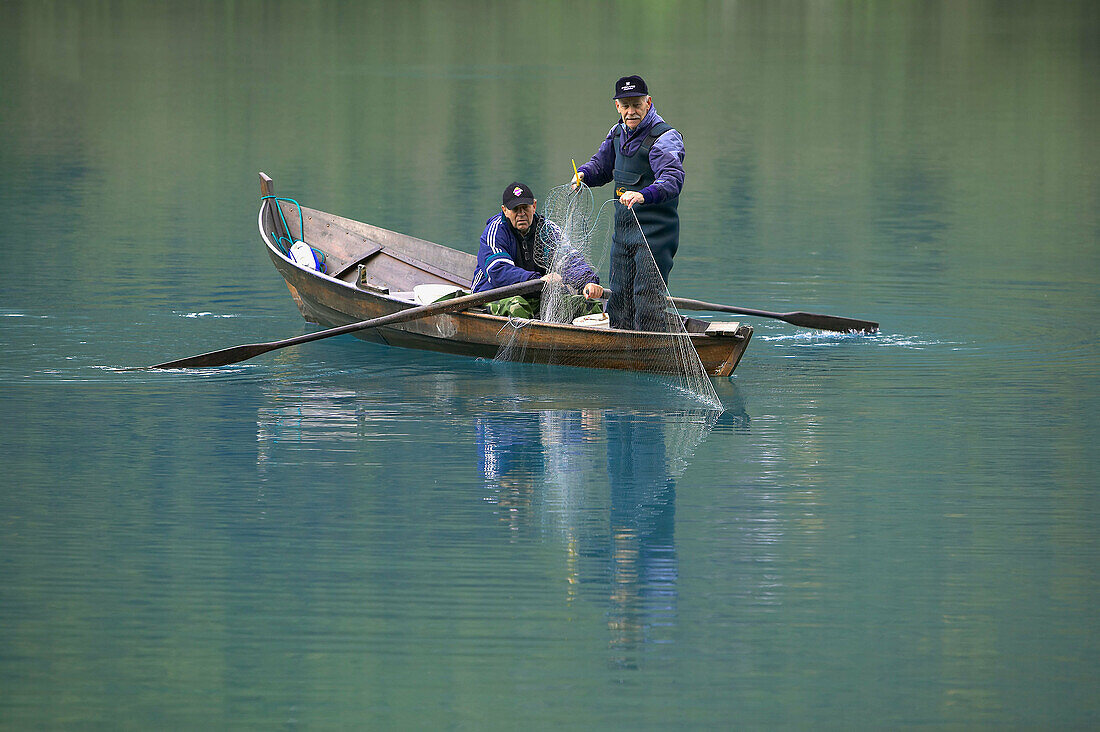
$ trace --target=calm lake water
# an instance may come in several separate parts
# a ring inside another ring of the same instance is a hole
[[[1100,407],[1100,11],[1096,3],[909,2],[371,3],[31,2],[0,6],[0,409],[0,728],[699,728],[1094,727],[1100,724],[1098,414]],[[189,373],[124,370],[230,345],[308,333],[255,229],[261,169],[301,203],[471,251],[505,184],[517,178],[546,193],[591,155],[613,121],[610,86],[628,72],[645,76],[659,111],[684,134],[687,152],[681,247],[670,282],[674,295],[779,311],[804,310],[880,320],[878,336],[829,335],[763,319],[735,376],[716,381],[721,416],[632,374],[502,364],[378,347],[345,337],[276,352],[238,366]]]

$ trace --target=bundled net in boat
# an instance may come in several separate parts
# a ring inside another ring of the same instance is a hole
[[[511,318],[501,331],[497,360],[542,362],[569,366],[624,369],[643,372],[714,409],[721,409],[721,403],[695,349],[683,319],[675,309],[634,211],[612,198],[595,211],[591,189],[582,185],[576,192],[565,186],[553,189],[540,209],[546,220],[536,239],[536,258],[548,273],[560,275],[560,281],[546,283],[541,295],[538,318]],[[607,297],[607,313],[588,313],[581,291],[589,272],[599,273],[603,287],[616,286]]]

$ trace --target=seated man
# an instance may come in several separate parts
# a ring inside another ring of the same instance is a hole
[[[584,297],[594,300],[602,294],[597,275],[577,251],[565,257],[560,272],[548,272],[543,264],[548,258],[536,250],[561,241],[561,232],[554,224],[535,212],[537,203],[526,184],[515,182],[504,189],[501,212],[489,219],[481,238],[472,287],[473,293],[540,278],[551,283],[562,283],[574,289],[583,289]],[[538,295],[527,298],[513,298],[489,304],[490,311],[496,314],[531,318],[538,314]],[[576,315],[601,310],[597,304],[584,302],[584,298],[572,296],[576,299]]]

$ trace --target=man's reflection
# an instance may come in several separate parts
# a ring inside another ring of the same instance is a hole
[[[626,667],[637,666],[636,654],[646,642],[669,641],[668,634],[675,625],[678,569],[674,532],[675,522],[675,482],[669,470],[665,426],[659,419],[622,415],[607,415],[607,467],[610,491],[610,552],[611,603],[608,620],[614,663]]]
[[[528,519],[536,484],[543,477],[544,457],[537,418],[531,414],[502,413],[479,417],[476,421],[475,432],[479,455],[479,464],[490,493],[488,499],[498,506],[501,519],[507,523],[512,531],[518,531]]]
[[[626,668],[636,667],[647,644],[669,642],[676,622],[678,565],[675,541],[675,482],[689,462],[696,448],[715,426],[720,415],[707,411],[652,414],[620,413],[607,410],[546,410],[536,414],[485,415],[479,418],[477,431],[485,482],[504,509],[501,515],[513,522],[531,523],[555,532],[565,547],[568,601],[581,597],[609,602],[607,614],[613,665]]]

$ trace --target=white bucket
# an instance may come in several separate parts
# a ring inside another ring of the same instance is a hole
[[[573,325],[600,328],[609,328],[609,316],[605,313],[597,313],[578,317],[573,320]]]

